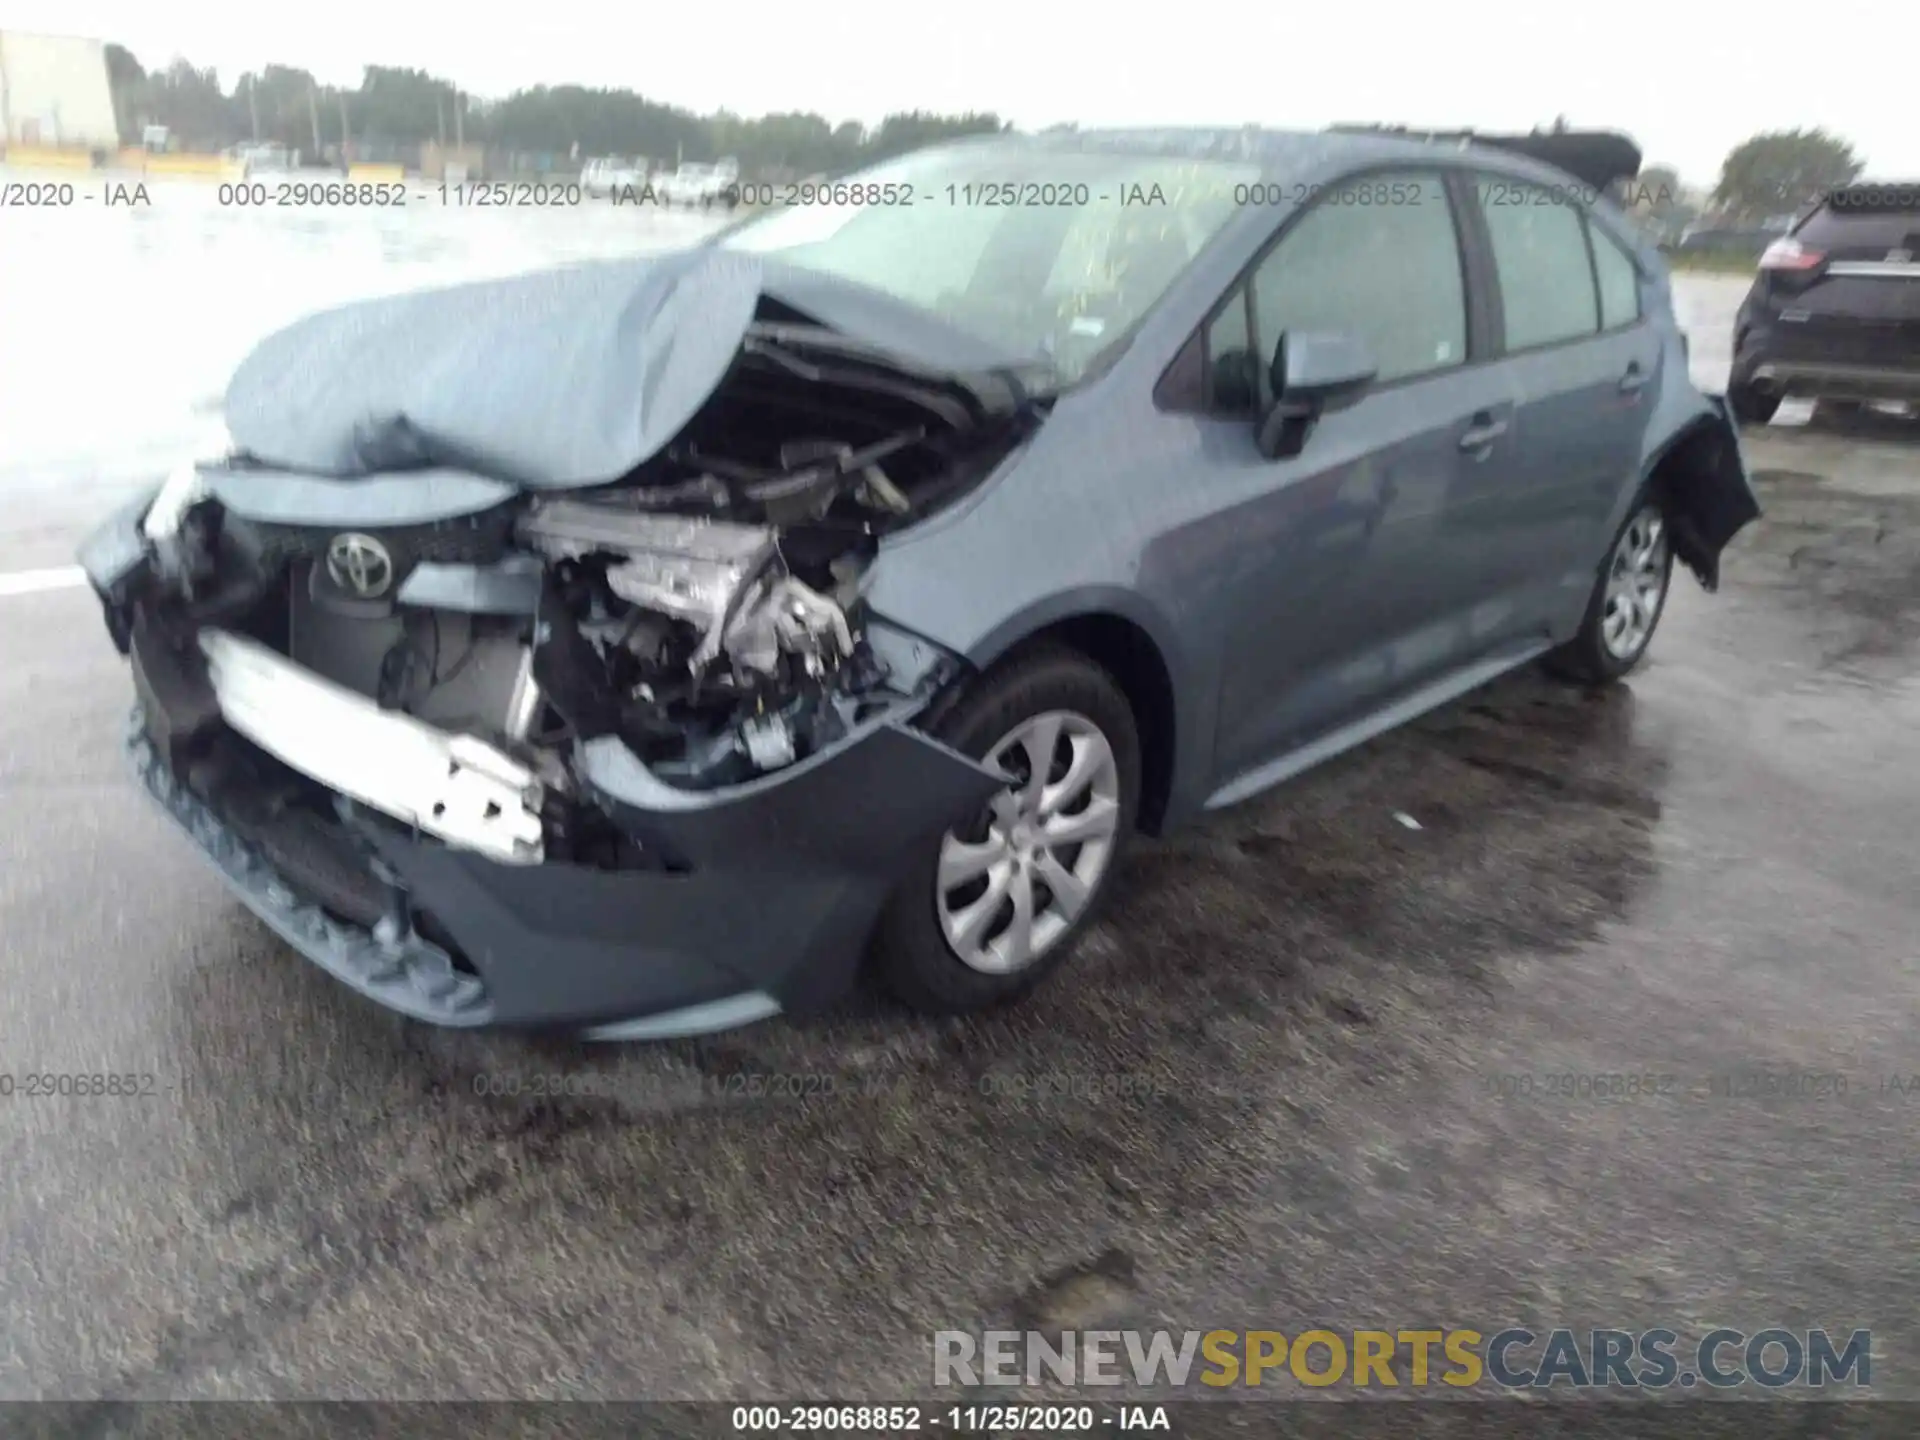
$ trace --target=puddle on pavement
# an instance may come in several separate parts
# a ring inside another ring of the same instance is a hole
[[[1056,1337],[1062,1331],[1082,1331],[1121,1326],[1136,1315],[1140,1305],[1135,1261],[1127,1251],[1112,1247],[1085,1263],[1073,1265],[1045,1277],[1013,1307],[1026,1326]]]
[[[1920,479],[1920,446],[1877,458],[1895,472],[1907,475],[1905,492],[1875,483],[1863,490],[1838,481],[1833,470],[1755,464],[1753,474],[1764,518],[1731,546],[1723,563],[1727,590],[1740,608],[1753,608],[1747,588],[1782,602],[1806,623],[1819,665],[1842,670],[1896,658],[1908,652],[1920,630]],[[1787,449],[1765,443],[1768,453]],[[1812,450],[1800,462],[1819,459]]]

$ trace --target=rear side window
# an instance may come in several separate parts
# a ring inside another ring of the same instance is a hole
[[[1599,328],[1599,309],[1593,266],[1589,256],[1583,211],[1567,195],[1506,177],[1482,176],[1475,184],[1476,199],[1486,224],[1500,286],[1505,328],[1505,346],[1509,353],[1595,334]]]
[[[1601,329],[1610,330],[1635,323],[1640,318],[1638,270],[1628,253],[1599,226],[1589,220],[1587,226],[1592,248],[1594,273],[1598,288]]]

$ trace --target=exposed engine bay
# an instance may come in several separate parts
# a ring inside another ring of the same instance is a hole
[[[533,501],[517,521],[516,539],[547,562],[540,623],[572,624],[574,636],[535,645],[534,674],[551,707],[577,735],[617,732],[655,772],[681,783],[712,786],[788,765],[830,744],[886,699],[889,677],[865,641],[859,608],[860,578],[886,529],[929,512],[975,483],[1019,440],[1032,416],[1014,387],[1004,411],[992,414],[969,390],[908,379],[877,366],[806,354],[783,345],[776,326],[750,336],[737,369],[677,441],[618,487]]]
[[[839,716],[821,703],[842,688],[842,669],[855,659],[855,636],[848,615],[858,571],[846,564],[828,594],[807,585],[783,560],[776,529],[727,521],[638,512],[617,506],[570,500],[539,504],[521,525],[522,536],[554,560],[551,595],[598,658],[606,697],[595,703],[596,675],[560,679],[556,705],[589,715],[610,701],[614,709],[592,729],[609,723],[646,761],[670,770],[739,772],[738,755],[756,770],[779,768],[826,742]],[[704,730],[706,743],[687,743]]]
[[[219,498],[210,498],[207,474],[159,498],[149,522],[176,629],[217,626],[264,645],[330,682],[451,734],[478,736],[529,767],[552,793],[568,789],[567,747],[613,734],[664,782],[696,790],[736,783],[803,761],[911,692],[869,643],[860,580],[887,529],[921,518],[975,485],[1024,438],[1043,411],[1016,379],[919,375],[815,329],[776,323],[753,327],[724,381],[672,442],[613,484],[539,492],[519,490],[468,514],[391,527],[343,516],[287,518],[249,495],[250,473],[270,485],[285,472],[238,453],[215,470]],[[355,482],[323,481],[341,495]]]

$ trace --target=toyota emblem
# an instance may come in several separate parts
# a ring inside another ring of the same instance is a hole
[[[327,553],[327,571],[335,584],[359,597],[371,599],[382,595],[392,583],[394,572],[392,559],[386,547],[371,536],[357,533],[337,535],[330,543]]]

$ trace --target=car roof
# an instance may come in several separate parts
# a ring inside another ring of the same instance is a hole
[[[1618,170],[1623,161],[1638,169],[1639,152],[1626,137],[1594,131],[1521,137],[1476,136],[1458,132],[1397,132],[1385,129],[1338,128],[1315,131],[1294,131],[1247,127],[1168,127],[1160,128],[1060,129],[1030,134],[1003,133],[951,142],[952,148],[998,147],[1031,153],[1117,153],[1249,163],[1274,176],[1397,163],[1430,163],[1438,157],[1562,185],[1570,174],[1597,189],[1608,182],[1591,177]],[[1566,168],[1510,148],[1517,145],[1560,156]]]

